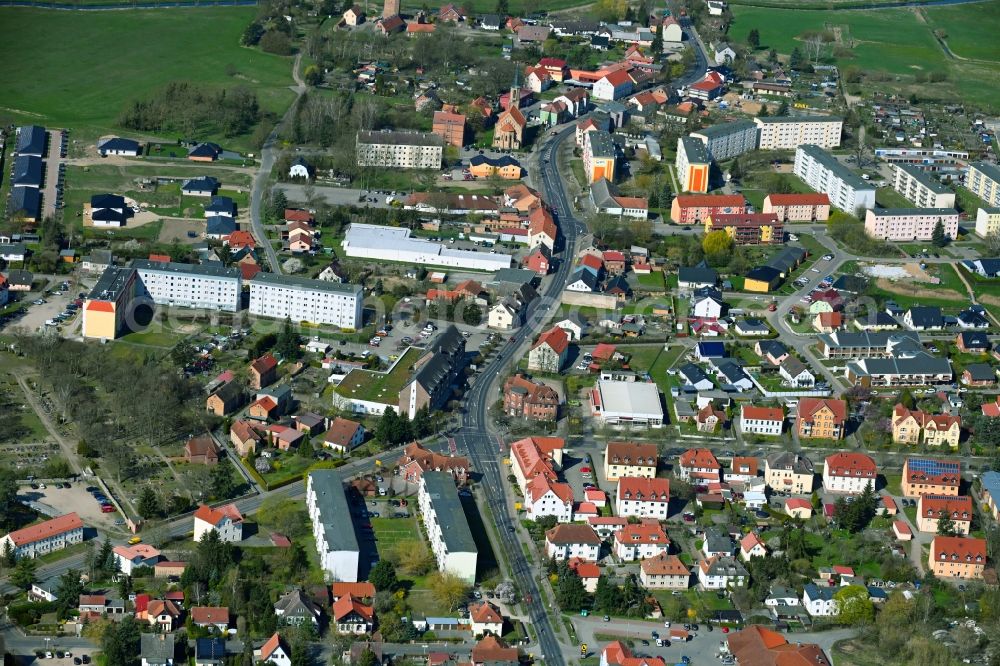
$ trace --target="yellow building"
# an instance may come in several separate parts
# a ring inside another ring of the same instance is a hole
[[[769,293],[778,287],[781,282],[781,276],[778,270],[768,266],[762,266],[754,269],[748,272],[745,278],[743,290],[758,293]]]
[[[132,311],[131,305],[135,297],[135,284],[137,272],[133,269],[111,266],[105,271],[84,303],[82,310],[82,333],[85,338],[108,340],[115,339],[125,327],[127,315]]]
[[[489,178],[496,175],[503,179],[515,180],[520,178],[522,173],[522,169],[519,163],[514,159],[509,156],[505,155],[495,159],[480,155],[476,155],[470,161],[470,173],[476,178]]]
[[[966,187],[992,207],[1000,206],[1000,168],[996,165],[985,162],[974,162],[969,165],[969,169],[966,179]]]
[[[892,423],[894,443],[917,445],[922,435],[925,445],[934,446],[946,445],[952,448],[958,448],[961,434],[961,416],[939,415],[933,415],[919,411],[908,409],[901,404],[897,404],[894,409]]]
[[[707,193],[709,189],[711,159],[706,151],[704,143],[690,136],[683,136],[678,139],[678,145],[675,163],[675,167],[682,191],[696,193]]]
[[[993,207],[989,208],[979,208],[977,212],[975,230],[978,236],[985,237],[1000,234],[1000,207]]]

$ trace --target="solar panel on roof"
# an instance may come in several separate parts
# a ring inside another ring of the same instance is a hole
[[[922,472],[928,474],[933,474],[958,473],[960,466],[958,462],[929,459],[909,459],[908,464],[909,471]]]

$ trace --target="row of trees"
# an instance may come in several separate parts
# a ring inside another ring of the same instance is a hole
[[[171,82],[148,99],[134,101],[119,115],[118,124],[125,128],[145,132],[162,132],[179,133],[189,137],[201,134],[221,134],[227,137],[233,137],[249,133],[263,116],[256,93],[244,86],[211,90],[186,82]]]
[[[374,433],[375,438],[386,448],[409,442],[430,435],[433,431],[433,426],[428,408],[424,407],[418,410],[412,421],[405,414],[401,415],[387,406],[377,424]]]

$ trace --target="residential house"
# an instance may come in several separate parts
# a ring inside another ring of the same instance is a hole
[[[658,589],[683,590],[689,588],[691,575],[687,566],[675,555],[670,555],[664,552],[654,557],[643,560],[640,565],[640,581],[645,588],[653,590]]]
[[[912,330],[921,331],[941,330],[944,326],[944,322],[940,308],[929,306],[913,306],[903,314],[903,321],[906,326]]]
[[[768,552],[766,546],[759,536],[754,532],[748,532],[740,541],[740,556],[742,560],[747,561],[754,557],[768,557]]]
[[[926,494],[941,496],[958,496],[962,480],[961,475],[961,463],[956,460],[946,460],[926,458],[916,458],[908,457],[904,462],[901,484],[901,492],[904,497],[914,497]]]
[[[670,486],[669,479],[658,478],[620,477],[617,483],[615,503],[615,513],[619,516],[666,520],[669,514],[670,492]]]
[[[140,652],[141,666],[174,666],[175,660],[175,637],[171,633],[159,634],[141,633],[140,638]]]
[[[242,385],[237,380],[230,380],[214,391],[206,400],[206,410],[217,416],[223,417],[230,414],[242,406],[245,397],[243,392]]]
[[[997,375],[996,371],[991,365],[982,363],[970,364],[964,368],[961,378],[962,383],[967,386],[982,388],[994,386],[997,382]]]
[[[249,364],[249,384],[251,389],[259,390],[273,383],[277,380],[277,361],[271,353],[266,353]]]
[[[614,534],[613,551],[614,555],[622,562],[639,561],[669,553],[670,541],[665,531],[656,519],[650,519],[637,524],[629,524]]]
[[[604,459],[604,476],[607,481],[614,482],[624,478],[644,478],[651,479],[656,477],[658,457],[656,444],[646,444],[631,442],[615,441],[607,443]]]
[[[785,513],[790,517],[801,520],[807,520],[812,516],[813,508],[810,501],[802,498],[789,498],[785,500],[784,507]]]
[[[213,530],[217,533],[221,541],[231,543],[239,543],[243,537],[243,517],[235,504],[229,504],[215,509],[202,503],[193,514],[194,525],[193,530],[194,541],[200,541],[207,534]]]
[[[812,492],[815,475],[813,463],[807,458],[792,452],[784,451],[770,454],[765,461],[765,482],[772,490],[796,494],[807,494]]]
[[[928,558],[928,566],[931,572],[936,576],[944,578],[956,578],[981,580],[987,561],[986,539],[936,535],[932,541]]]
[[[837,399],[825,398],[803,398],[799,401],[797,417],[797,429],[800,437],[840,440],[844,437],[847,418],[847,406],[845,401]]]
[[[504,398],[503,410],[505,414],[529,420],[555,421],[558,413],[559,397],[555,390],[542,382],[535,382],[520,374],[514,374],[505,381],[503,392]]]
[[[832,311],[823,311],[815,314],[812,322],[812,326],[814,330],[820,333],[832,333],[844,327],[844,318],[843,313]]]
[[[359,446],[364,442],[366,431],[362,424],[342,417],[335,417],[323,437],[323,446],[341,454],[345,455]]]
[[[777,436],[782,433],[784,420],[783,410],[779,408],[756,407],[751,405],[742,405],[738,429],[745,434],[751,434]]]
[[[692,267],[680,267],[677,272],[679,289],[688,289],[715,288],[718,282],[718,273],[713,269],[709,268],[706,262],[703,261]]]
[[[565,363],[569,346],[569,338],[564,329],[557,327],[553,327],[540,335],[538,339],[529,352],[528,361],[528,369],[541,372],[558,373]]]
[[[474,637],[481,637],[486,635],[503,636],[503,631],[504,619],[498,607],[492,603],[487,601],[475,602],[469,606],[469,618],[471,625],[471,630]]]
[[[546,532],[546,556],[551,559],[566,560],[576,558],[586,561],[595,562],[599,560],[601,539],[590,525],[577,523],[557,525]]]
[[[366,605],[349,593],[339,598],[331,607],[332,623],[340,633],[360,635],[371,633],[374,628],[374,610],[372,606]]]
[[[725,479],[727,483],[740,482],[745,484],[749,484],[757,479],[758,471],[758,459],[755,457],[748,457],[734,456],[732,460],[729,471],[725,474]]]
[[[726,422],[726,416],[725,412],[715,409],[713,405],[709,404],[697,412],[695,419],[696,427],[699,432],[713,433]]]
[[[207,607],[197,606],[190,609],[190,618],[195,626],[216,631],[223,633],[227,632],[230,624],[230,615],[228,607]]]
[[[711,450],[703,448],[691,448],[679,456],[678,475],[683,480],[700,484],[705,483],[718,482],[722,480],[721,466]]]
[[[305,624],[311,624],[315,627],[319,626],[321,611],[300,589],[295,589],[281,596],[274,604],[274,611],[280,622],[286,625],[299,626]]]
[[[700,367],[691,363],[689,363],[678,369],[678,375],[684,382],[684,386],[698,391],[709,390],[713,388],[714,384],[708,377]]]
[[[788,356],[779,366],[779,374],[783,379],[786,385],[798,388],[812,388],[816,382],[815,376],[802,361],[793,356]]]
[[[734,557],[726,555],[714,556],[700,562],[697,568],[698,580],[704,590],[725,590],[746,587],[749,583],[749,574],[745,567]]]
[[[635,84],[634,80],[627,70],[623,69],[617,69],[605,75],[593,84],[591,94],[594,99],[610,101],[616,100],[631,94],[634,89]]]
[[[291,666],[291,650],[277,631],[259,649],[254,651],[255,658],[264,663],[273,666]]]
[[[159,550],[148,544],[138,543],[136,544],[113,547],[112,554],[120,572],[125,575],[131,576],[134,570],[141,567],[153,567],[159,559],[161,554]]]
[[[937,533],[940,520],[946,518],[952,523],[954,534],[961,536],[967,536],[970,531],[973,514],[973,504],[971,496],[962,496],[921,494],[917,501],[917,512],[916,527],[922,532]]]
[[[524,493],[524,505],[528,518],[532,520],[538,520],[547,516],[554,516],[558,522],[563,523],[571,522],[573,518],[574,497],[572,488],[566,483],[555,482],[543,475],[537,475],[527,483]]]
[[[588,323],[577,314],[573,313],[564,319],[556,321],[554,325],[565,330],[569,336],[571,341],[580,341],[587,331]]]
[[[892,421],[893,443],[918,444],[922,435],[925,444],[935,446],[944,444],[954,448],[958,448],[961,431],[961,417],[957,415],[953,416],[945,414],[933,415],[914,410],[909,410],[901,404],[894,406]]]
[[[818,586],[813,583],[808,583],[804,588],[802,602],[804,607],[811,617],[831,617],[836,616],[839,612],[839,604],[835,601],[834,595],[838,588],[827,586]]]
[[[871,485],[874,491],[878,472],[877,467],[873,459],[862,453],[841,451],[825,458],[823,476],[823,487],[826,492],[853,494],[860,494],[867,486]]]
[[[405,447],[397,466],[403,479],[411,483],[419,480],[425,471],[449,471],[457,484],[463,484],[467,481],[470,468],[469,459],[463,456],[448,456],[426,449],[418,442],[413,442]]]

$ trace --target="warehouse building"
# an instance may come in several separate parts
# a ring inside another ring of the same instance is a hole
[[[511,256],[497,252],[496,254],[453,249],[432,241],[411,237],[411,230],[404,228],[355,223],[349,227],[342,245],[348,257],[354,257],[439,267],[493,271],[511,267]]]

